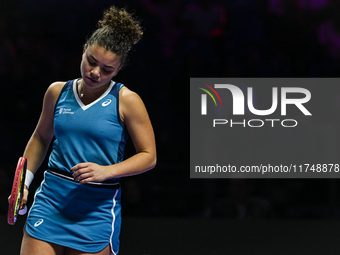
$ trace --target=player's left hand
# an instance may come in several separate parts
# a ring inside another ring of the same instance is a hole
[[[71,168],[71,173],[72,171],[74,180],[82,184],[90,182],[101,182],[109,178],[110,178],[109,173],[105,166],[101,166],[97,164],[93,163],[80,163]]]

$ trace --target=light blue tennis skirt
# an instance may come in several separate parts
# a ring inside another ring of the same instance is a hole
[[[46,171],[44,174],[44,179],[35,194],[34,201],[32,206],[29,212],[26,224],[26,230],[29,235],[35,238],[85,252],[91,253],[95,253],[100,251],[110,244],[112,254],[118,254],[119,246],[119,238],[121,223],[121,188],[115,189],[101,188],[85,185],[69,180]]]

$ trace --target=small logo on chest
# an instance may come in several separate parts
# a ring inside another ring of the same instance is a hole
[[[72,108],[60,108],[59,113],[60,114],[74,114],[74,112],[70,109]]]
[[[106,100],[102,103],[103,108],[104,107],[105,107],[109,105],[112,101],[111,99],[108,99]]]

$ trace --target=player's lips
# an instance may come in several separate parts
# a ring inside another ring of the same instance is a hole
[[[93,83],[97,83],[99,82],[89,77],[86,77],[87,79]]]

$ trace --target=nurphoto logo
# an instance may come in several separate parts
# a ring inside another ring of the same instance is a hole
[[[339,124],[337,118],[339,114],[340,78],[279,78],[267,77],[263,78],[207,77],[192,77],[190,83],[190,178],[325,178],[340,178],[337,135]]]
[[[257,109],[254,105],[254,92],[253,87],[247,87],[247,93],[246,98],[243,92],[238,86],[230,84],[214,84],[213,87],[205,83],[197,82],[205,86],[206,88],[199,87],[199,89],[206,93],[201,94],[201,116],[208,115],[208,109],[207,96],[208,94],[216,106],[223,107],[222,100],[218,91],[227,90],[231,93],[232,99],[232,115],[245,115],[245,102],[246,100],[249,112],[258,116],[268,116],[277,111],[279,103],[281,108],[280,115],[285,117],[287,114],[287,105],[295,105],[304,115],[309,116],[313,114],[303,105],[311,100],[311,92],[307,89],[299,87],[280,87],[282,88],[274,87],[271,88],[271,106],[267,109]],[[297,120],[293,119],[256,119],[244,120],[236,122],[231,119],[224,119],[213,119],[213,127],[220,125],[224,125],[229,124],[231,128],[237,125],[252,127],[263,127],[266,123],[270,123],[273,128],[276,122],[280,122],[282,127],[294,127],[298,125]],[[299,95],[299,98],[292,98],[288,96],[292,94]],[[218,104],[216,98],[218,99],[220,104]],[[280,89],[280,97],[278,92]]]

